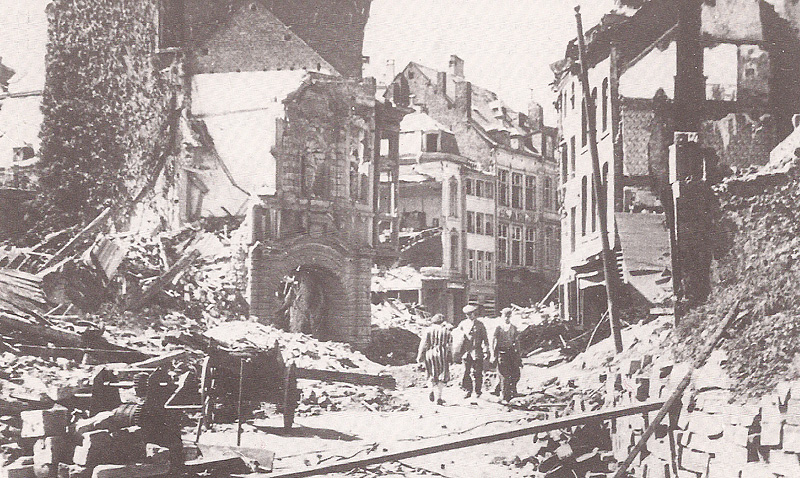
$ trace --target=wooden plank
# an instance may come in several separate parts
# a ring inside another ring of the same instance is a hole
[[[72,347],[81,347],[85,345],[83,337],[76,333],[52,327],[35,324],[31,323],[7,313],[0,312],[0,327],[10,329],[31,337],[61,346]]]
[[[106,208],[93,220],[83,229],[52,256],[40,267],[39,272],[41,272],[51,266],[59,262],[68,256],[71,250],[77,243],[85,238],[89,234],[98,229],[105,224],[105,219],[111,214],[112,208]]]
[[[149,356],[141,352],[132,350],[116,350],[74,347],[49,347],[34,345],[15,345],[21,354],[40,357],[57,358],[65,358],[80,361],[86,353],[96,361],[106,363],[116,362],[117,363],[130,363],[139,361]]]
[[[344,472],[354,469],[389,462],[408,459],[420,456],[510,439],[542,432],[631,415],[646,413],[660,409],[665,403],[664,401],[646,403],[630,406],[572,415],[542,422],[497,433],[487,434],[469,438],[396,452],[387,453],[365,458],[345,460],[339,462],[311,467],[299,470],[265,474],[252,474],[244,475],[250,478],[299,478]]]
[[[383,388],[393,389],[397,386],[394,377],[387,375],[378,375],[350,372],[322,370],[317,369],[297,368],[297,379],[303,379],[333,382],[341,382],[359,385],[376,386]]]
[[[200,257],[200,250],[192,249],[184,253],[176,263],[154,281],[139,295],[129,300],[126,306],[126,310],[135,311],[147,305],[147,303],[171,281],[192,264],[194,260]]]

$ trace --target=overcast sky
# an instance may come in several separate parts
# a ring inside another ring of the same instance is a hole
[[[364,54],[371,58],[367,73],[380,78],[385,72],[386,59],[395,59],[397,73],[411,60],[442,71],[447,70],[449,55],[456,54],[465,60],[465,76],[474,83],[493,90],[512,108],[525,111],[530,95],[545,108],[545,122],[555,126],[553,103],[554,96],[548,84],[554,79],[549,64],[563,57],[567,42],[576,36],[574,9],[576,0],[373,0],[365,35]],[[582,5],[583,22],[586,29],[598,22],[602,15],[614,7],[614,0],[583,0]]]

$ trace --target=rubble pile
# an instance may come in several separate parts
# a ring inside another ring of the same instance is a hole
[[[341,384],[319,383],[312,387],[304,388],[296,412],[300,416],[310,416],[319,415],[326,411],[340,411],[346,409],[365,409],[375,412],[398,411],[405,411],[409,409],[409,403],[399,398],[392,393],[377,387],[356,386],[348,384]]]
[[[304,334],[284,331],[271,326],[249,321],[229,321],[207,330],[204,335],[218,341],[231,349],[253,347],[261,349],[268,349],[274,347],[276,343],[280,348],[285,362],[293,361],[299,367],[338,371],[358,370],[368,373],[378,373],[384,370],[382,366],[371,361],[361,353],[353,350],[348,344],[336,342],[323,342]]]
[[[147,316],[143,320],[152,321],[155,315],[168,323],[185,322],[210,326],[225,320],[240,319],[248,315],[247,304],[241,292],[244,278],[243,261],[239,261],[241,252],[237,242],[239,231],[229,234],[223,231],[207,232],[189,227],[175,233],[164,233],[153,236],[137,236],[128,238],[129,248],[120,268],[125,280],[124,295],[134,297],[177,264],[180,259],[193,251],[198,251],[197,257],[193,260],[159,291],[151,301],[144,305],[148,306]],[[125,320],[133,318],[129,314]]]
[[[721,204],[721,214],[717,221],[715,235],[716,260],[712,267],[712,290],[707,304],[690,312],[680,323],[675,342],[683,357],[692,356],[704,341],[696,331],[709,329],[732,308],[738,307],[741,315],[731,327],[730,336],[722,345],[731,358],[725,367],[737,382],[737,390],[745,395],[765,393],[784,377],[797,373],[797,353],[800,348],[800,335],[799,331],[800,303],[797,292],[800,288],[800,211],[796,206],[800,200],[800,171],[797,157],[778,157],[760,170],[730,178],[717,187],[716,194]]]

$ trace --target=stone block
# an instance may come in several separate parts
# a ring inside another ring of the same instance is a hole
[[[114,453],[113,444],[110,433],[105,430],[95,430],[82,435],[82,443],[74,448],[73,462],[78,465],[90,467],[105,462],[110,453]]]
[[[750,432],[748,427],[733,425],[726,425],[724,435],[724,440],[727,444],[736,446],[745,447],[748,445]]]
[[[65,434],[69,423],[69,413],[67,409],[63,407],[57,406],[47,410],[33,410],[20,412],[22,423],[21,436],[24,438],[38,438],[50,436],[60,436]]]
[[[22,457],[8,465],[0,466],[0,478],[36,478],[33,462],[31,457]]]
[[[69,460],[70,454],[69,443],[66,436],[51,437],[39,438],[34,445],[33,452],[34,464],[48,464],[65,462]]]
[[[169,449],[152,443],[148,443],[145,448],[146,460],[148,463],[157,464],[170,464],[170,453]]]
[[[712,458],[709,462],[707,478],[726,478],[739,477],[739,471],[742,465],[747,462],[741,464],[729,462],[723,458],[717,456]]]
[[[762,462],[752,462],[746,464],[741,467],[740,476],[743,478],[776,478],[767,464]]]
[[[697,473],[704,474],[707,472],[710,456],[706,453],[688,448],[683,448],[680,454],[680,468]]]
[[[768,447],[778,448],[781,446],[783,425],[782,421],[774,422],[776,421],[771,421],[763,422],[762,420],[761,427],[760,442],[761,446]]]
[[[61,463],[58,468],[58,478],[91,478],[91,470],[86,467],[78,465]]]
[[[133,464],[129,465],[99,465],[95,467],[92,474],[92,478],[142,478],[164,476],[168,473],[170,468],[168,464]]]
[[[621,364],[621,372],[629,377],[635,374],[641,370],[642,366],[642,361],[638,359],[628,359]]]
[[[785,423],[783,431],[783,450],[788,452],[795,453],[800,453],[800,427],[794,425],[786,424]]]
[[[769,463],[769,469],[775,474],[786,478],[795,477],[800,477],[800,460],[796,454],[792,453],[786,453],[779,450],[774,450],[770,452]]]

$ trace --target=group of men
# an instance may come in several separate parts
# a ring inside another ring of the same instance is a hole
[[[477,318],[478,307],[469,304],[462,309],[465,316],[453,331],[450,324],[445,322],[442,314],[436,314],[431,319],[432,324],[425,330],[419,347],[417,361],[425,364],[431,384],[430,400],[443,405],[442,393],[444,386],[450,379],[449,365],[454,362],[464,362],[464,372],[460,386],[466,391],[466,398],[479,398],[483,390],[483,372],[485,359],[488,353],[488,363],[497,365],[499,379],[492,394],[497,395],[502,394],[502,400],[505,404],[517,394],[516,386],[520,376],[521,361],[517,339],[517,329],[511,322],[511,309],[507,308],[501,312],[502,321],[494,330],[490,338],[483,322]]]

